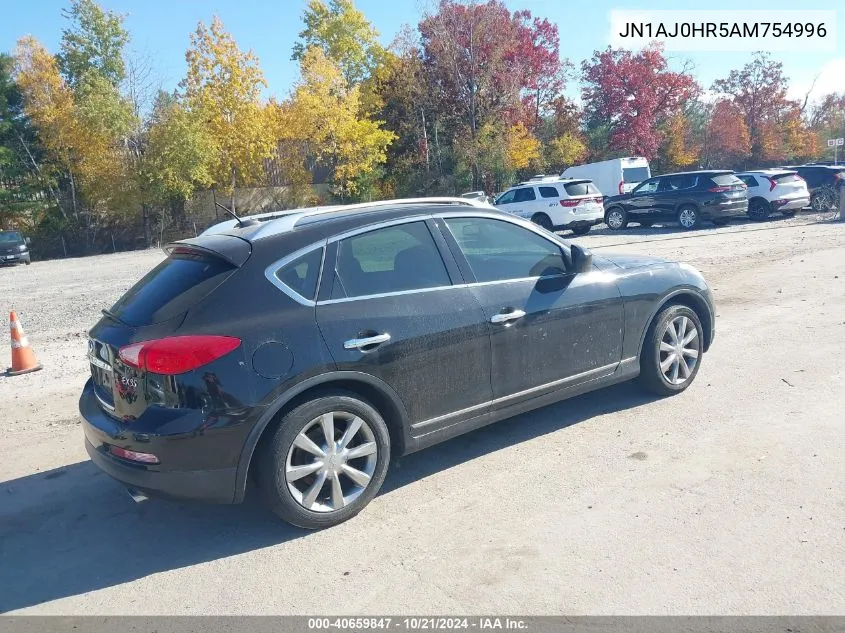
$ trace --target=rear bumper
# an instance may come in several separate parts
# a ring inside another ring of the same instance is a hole
[[[92,461],[104,472],[122,484],[140,491],[148,495],[181,500],[193,500],[220,503],[233,503],[235,499],[236,466],[221,468],[194,470],[173,468],[175,450],[203,449],[192,438],[181,435],[169,437],[161,435],[140,434],[132,432],[102,411],[98,404],[89,379],[80,398],[79,407],[84,423],[85,447]],[[143,465],[113,456],[107,449],[109,445],[136,451],[172,456],[158,465]]]
[[[747,214],[748,208],[748,203],[746,199],[740,202],[721,202],[703,206],[702,209],[702,216],[706,219],[739,217]]]
[[[810,198],[808,196],[799,198],[775,200],[771,204],[773,209],[781,211],[786,210],[800,209],[810,205]]]

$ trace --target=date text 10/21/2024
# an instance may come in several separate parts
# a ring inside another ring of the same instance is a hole
[[[388,630],[393,629],[410,630],[527,630],[527,624],[523,619],[504,617],[405,617],[401,618],[383,617],[348,617],[344,618],[308,618],[308,630]]]

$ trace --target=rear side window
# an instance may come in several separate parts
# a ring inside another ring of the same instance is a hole
[[[322,261],[323,248],[317,248],[289,262],[275,273],[277,279],[291,290],[300,296],[310,301],[314,300]]]
[[[542,186],[538,188],[542,198],[559,198],[560,195],[556,187],[546,186]]]
[[[141,326],[162,322],[180,315],[202,299],[237,269],[233,265],[220,258],[188,249],[176,249],[162,262],[135,284],[110,310],[120,321],[133,326]]]
[[[514,202],[524,202],[536,200],[536,196],[533,187],[528,187],[515,190]]]
[[[630,167],[628,168],[623,168],[623,179],[625,183],[638,183],[646,180],[650,178],[650,169],[647,167]]]
[[[338,245],[334,282],[331,295],[331,299],[358,297],[369,295],[406,291],[451,285],[451,281],[439,251],[425,222],[415,222],[407,224],[378,229],[342,240]]]
[[[737,176],[749,187],[757,187],[759,183],[757,181],[755,177],[748,175]]]
[[[664,191],[675,191],[691,189],[697,186],[698,182],[698,176],[693,174],[679,174],[679,175],[661,178],[661,189]]]

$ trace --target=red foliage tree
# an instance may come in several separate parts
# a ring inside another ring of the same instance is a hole
[[[582,96],[588,127],[609,126],[609,149],[654,158],[658,153],[662,140],[661,125],[699,93],[700,89],[696,81],[685,69],[680,72],[671,71],[660,46],[652,46],[637,52],[608,48],[603,51],[596,51],[591,59],[582,62]]]

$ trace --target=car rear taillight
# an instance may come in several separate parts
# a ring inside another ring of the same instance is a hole
[[[715,186],[717,187],[712,187],[707,189],[708,192],[717,193],[719,193],[731,191],[732,188],[729,186]]]
[[[771,178],[766,178],[768,179],[770,183],[770,187],[769,188],[770,192],[777,186],[777,182],[776,180]]]
[[[618,187],[618,193],[621,194],[619,195],[624,194],[624,180],[620,180]]]
[[[112,445],[108,445],[108,452],[117,457],[134,462],[148,464],[159,464],[160,462],[159,458],[153,454],[138,452],[117,447]]]
[[[560,206],[567,207],[574,207],[578,205],[581,201],[581,199],[561,199],[559,202]]]
[[[178,336],[141,342],[122,347],[119,351],[119,358],[126,364],[142,371],[166,375],[175,375],[187,372],[209,363],[231,352],[241,344],[240,339],[226,336],[201,335],[197,336]]]

